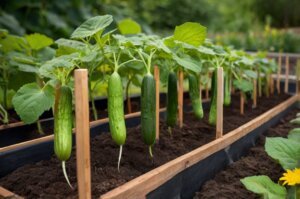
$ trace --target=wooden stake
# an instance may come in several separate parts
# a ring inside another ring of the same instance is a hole
[[[77,170],[77,179],[78,185],[79,199],[91,199],[91,180],[90,157],[90,145],[89,112],[88,89],[88,69],[76,69],[75,72],[75,102],[76,124],[76,148]]]
[[[179,108],[178,106],[179,123],[179,127],[182,128],[183,124],[183,85],[184,77],[183,72],[181,69],[179,72],[179,80],[178,85],[179,83],[178,89],[179,93],[178,91],[178,104]]]
[[[286,55],[286,60],[285,67],[286,71],[285,72],[285,93],[288,93],[289,79],[289,57],[290,56]]]
[[[259,69],[257,73],[258,73],[257,77],[258,75],[258,93],[259,97],[262,97],[262,84],[261,86],[262,82],[260,81],[262,81],[260,76],[260,72]]]
[[[272,74],[269,75],[270,87],[270,92],[272,96],[274,93],[275,88],[274,87],[274,80],[272,76]]]
[[[300,85],[300,59],[297,60],[296,69],[296,94],[298,94],[299,96],[300,90],[299,92],[300,87],[299,83]]]
[[[280,90],[280,78],[281,72],[282,60],[282,56],[280,51],[278,59],[278,63],[277,78],[277,82],[276,82],[277,84],[276,89],[277,87],[277,92],[279,95],[281,91]]]
[[[256,108],[257,106],[257,81],[255,78],[253,81],[253,108]]]
[[[160,106],[160,76],[159,69],[157,65],[155,65],[154,68],[155,88],[156,86],[156,139],[157,143],[159,140],[159,125],[160,117],[159,113],[161,112],[159,112]]]
[[[223,135],[223,109],[224,91],[224,82],[223,69],[222,67],[218,67],[217,72],[217,113],[216,130],[216,139],[221,138]]]
[[[241,90],[240,92],[240,114],[243,115],[244,115],[244,105],[245,101],[243,92]]]

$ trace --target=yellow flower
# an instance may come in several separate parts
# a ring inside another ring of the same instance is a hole
[[[297,184],[300,184],[300,169],[298,168],[294,170],[288,170],[290,169],[286,170],[286,172],[282,175],[284,176],[279,179],[280,181],[284,181],[283,184],[283,185],[287,185],[286,184],[290,186],[293,186]]]

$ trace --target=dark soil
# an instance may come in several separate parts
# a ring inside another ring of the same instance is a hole
[[[201,120],[196,120],[192,113],[184,113],[184,125],[182,129],[175,127],[172,131],[172,137],[168,132],[167,127],[163,121],[160,122],[160,142],[153,147],[154,158],[153,160],[149,157],[148,147],[142,143],[142,139],[140,133],[140,126],[133,128],[127,129],[127,138],[122,157],[120,173],[117,170],[118,146],[113,142],[109,133],[102,134],[96,137],[91,140],[91,156],[92,160],[91,164],[92,172],[92,187],[93,199],[110,190],[171,160],[213,140],[215,137],[215,129],[208,124],[208,111],[205,111],[205,118]],[[72,191],[68,186],[63,176],[60,163],[54,156],[51,159],[28,165],[22,167],[0,180],[0,185],[22,196],[29,198],[56,198],[77,198],[76,165],[75,151],[73,151],[73,155],[67,163],[67,170],[72,184],[76,189]],[[224,132],[227,133],[247,122],[278,104],[288,98],[288,94],[279,96],[274,96],[268,99],[264,98],[259,99],[258,104],[258,108],[252,109],[250,100],[245,107],[245,115],[241,116],[239,113],[239,97],[235,96],[232,100],[232,106],[224,108]]]
[[[259,198],[258,196],[251,192],[245,189],[240,180],[245,177],[256,175],[266,175],[270,177],[274,182],[278,182],[278,180],[281,176],[284,171],[279,164],[272,160],[267,154],[264,150],[265,137],[286,137],[288,133],[295,125],[290,124],[289,121],[294,118],[299,110],[293,110],[290,114],[279,122],[276,126],[271,128],[265,133],[261,136],[257,142],[257,146],[250,149],[250,151],[248,155],[235,162],[230,165],[224,170],[219,173],[217,173],[215,178],[205,183],[200,192],[196,193],[194,199],[210,199],[214,198],[223,199],[230,199],[235,198],[246,199]]]

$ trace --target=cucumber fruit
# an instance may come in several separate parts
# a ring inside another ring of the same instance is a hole
[[[225,89],[224,90],[224,103],[223,103],[225,106],[229,106],[231,102],[231,75],[230,71],[227,71],[225,75],[224,80],[225,86],[224,84]]]
[[[217,68],[216,68],[213,73],[212,75],[211,84],[211,91],[212,93],[211,98],[211,102],[209,116],[209,124],[214,125],[216,124],[216,118],[217,106],[216,108],[217,104],[216,105],[217,101]]]
[[[177,121],[178,98],[177,81],[177,77],[175,72],[170,72],[168,76],[167,103],[167,117],[166,121],[168,126],[170,127],[174,127],[176,125]]]
[[[190,98],[192,102],[192,105],[195,116],[199,119],[203,118],[203,112],[202,101],[200,96],[199,85],[199,81],[196,75],[192,74],[190,74],[188,75],[189,87],[189,92]]]
[[[120,75],[116,72],[114,72],[110,77],[108,83],[108,113],[110,130],[112,138],[116,144],[120,146],[119,158],[118,163],[118,170],[119,170],[122,153],[122,147],[125,143],[126,137],[126,129],[124,116],[123,97],[123,88],[121,79]]]
[[[149,147],[149,152],[151,157],[153,156],[151,146],[155,143],[156,133],[156,98],[155,94],[156,90],[155,85],[155,81],[154,77],[150,74],[147,74],[143,79],[141,89],[141,128],[142,136],[144,143],[148,145]]]
[[[69,159],[72,149],[72,126],[73,122],[72,107],[72,92],[70,88],[66,86],[62,86],[56,89],[55,99],[54,114],[54,150],[56,155],[58,159],[62,161],[62,168],[64,176],[69,186],[73,189],[71,185],[66,172],[65,161]]]

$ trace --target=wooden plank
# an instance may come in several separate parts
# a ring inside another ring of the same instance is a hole
[[[278,62],[277,77],[277,81],[276,83],[278,84],[276,86],[277,92],[279,95],[281,91],[280,90],[280,78],[281,72],[282,60],[282,56],[280,51],[278,58]]]
[[[166,182],[179,173],[185,169],[204,159],[212,154],[225,148],[239,139],[246,135],[253,130],[258,127],[265,123],[278,114],[293,104],[298,100],[298,96],[293,96],[284,102],[266,112],[247,123],[232,131],[228,133],[222,137],[200,147],[163,165],[140,176],[124,184],[105,194],[100,197],[102,199],[137,199],[143,197],[161,185]]]
[[[254,79],[253,82],[253,108],[256,108],[257,106],[257,79]]]
[[[182,70],[180,70],[178,76],[179,76],[178,80],[179,78],[178,85],[178,113],[179,127],[182,128],[183,126],[183,87],[184,79],[184,75]]]
[[[23,197],[21,197],[16,194],[15,194],[12,192],[8,190],[3,187],[0,186],[0,198],[3,199],[23,199]]]
[[[156,141],[159,141],[159,126],[160,116],[159,112],[160,104],[160,74],[158,66],[156,65],[154,68],[155,88],[156,86]]]
[[[273,95],[274,93],[274,89],[275,91],[274,86],[274,79],[273,79],[271,74],[269,75],[270,87],[270,94]]]
[[[285,91],[284,89],[285,93],[288,93],[288,89],[289,79],[289,56],[287,55],[286,57],[285,70],[286,68],[285,73]]]
[[[90,139],[89,116],[89,110],[88,87],[88,69],[76,69],[75,72],[75,102],[76,124],[76,153],[77,169],[77,173],[78,191],[79,199],[91,199],[91,179],[90,156]]]
[[[244,106],[245,102],[244,95],[242,91],[240,91],[240,114],[243,115],[244,115]]]
[[[217,72],[217,113],[216,130],[216,139],[221,138],[223,135],[223,108],[224,90],[224,80],[223,69],[222,67],[218,67]]]

